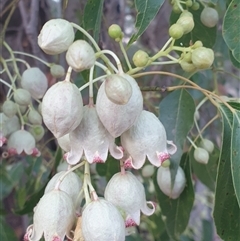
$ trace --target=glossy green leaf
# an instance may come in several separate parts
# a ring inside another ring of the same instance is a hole
[[[217,34],[217,27],[209,28],[202,24],[201,20],[200,19],[200,15],[203,9],[203,8],[200,4],[200,8],[196,11],[189,9],[189,11],[193,14],[194,22],[195,23],[194,28],[190,33],[183,35],[183,37],[175,41],[176,45],[184,46],[187,47],[192,43],[196,42],[198,40],[202,41],[204,47],[212,48],[215,43]],[[176,23],[180,15],[173,12],[172,11],[170,18],[170,22],[171,24]]]
[[[103,10],[103,4],[104,0],[88,0],[86,4],[84,9],[83,24],[85,30],[92,30],[93,32],[93,36],[96,42],[97,41],[98,43],[99,38],[99,34],[101,26],[101,22]]]
[[[15,234],[13,229],[8,225],[4,219],[4,217],[0,217],[0,240],[2,241],[6,241],[10,240],[12,241],[16,241],[18,240]]]
[[[174,179],[176,171],[180,162],[183,151],[183,146],[187,135],[190,129],[192,128],[194,120],[195,104],[190,94],[186,90],[183,89],[174,91],[166,96],[160,103],[159,108],[160,112],[160,116],[159,118],[166,130],[168,140],[172,140],[177,146],[177,152],[171,156],[171,161],[173,173],[172,177]]]
[[[218,167],[217,182],[215,196],[215,202],[213,214],[214,219],[218,235],[225,241],[229,241],[238,240],[240,236],[240,209],[236,197],[235,191],[233,185],[232,175],[231,168],[231,150],[232,128],[233,118],[232,114],[228,109],[221,105],[220,110],[222,115],[223,123],[223,136],[221,154]]]
[[[233,0],[228,7],[224,17],[223,24],[223,29],[222,31],[223,37],[230,50],[232,51],[233,56],[236,60],[236,61],[240,62],[240,33],[239,29],[240,23],[240,2],[237,0]]]
[[[193,173],[198,177],[198,179],[210,189],[213,191],[215,190],[216,179],[218,162],[219,156],[219,151],[215,146],[213,153],[209,154],[209,160],[207,164],[203,164],[196,161],[193,156],[194,149],[192,147],[190,154],[190,158],[193,169]]]
[[[194,192],[192,184],[191,173],[190,163],[187,154],[183,154],[181,161],[181,167],[183,168],[186,178],[187,182],[185,188],[178,199],[171,199],[167,196],[159,189],[156,178],[156,173],[154,178],[154,182],[156,193],[159,204],[162,211],[163,218],[169,236],[174,239],[178,239],[181,234],[185,229],[187,227],[190,214],[193,205],[194,199]]]
[[[148,0],[144,1],[140,0],[135,0],[135,6],[137,11],[137,15],[136,20],[135,27],[137,30],[138,31],[134,34],[132,36],[128,43],[128,47],[130,45],[138,39],[143,33],[149,25],[156,15],[164,2],[164,0]]]
[[[231,166],[233,181],[234,186],[237,200],[238,200],[239,207],[240,209],[240,113],[238,110],[237,113],[233,115],[232,137],[231,148]]]

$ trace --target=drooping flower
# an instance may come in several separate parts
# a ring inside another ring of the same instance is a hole
[[[75,213],[73,203],[69,196],[65,192],[58,190],[54,190],[45,194],[44,194],[37,205],[34,210],[33,220],[33,224],[28,227],[26,233],[24,237],[24,241],[39,241],[44,234],[45,241],[63,241],[66,235],[70,238],[70,232],[74,222],[75,217]]]
[[[113,103],[108,97],[105,91],[105,81],[103,82],[98,91],[96,103],[96,109],[99,117],[101,121],[105,127],[109,132],[115,138],[119,136],[125,131],[129,129],[134,123],[141,112],[143,108],[143,100],[141,92],[137,83],[132,77],[126,74],[119,75],[128,81],[132,88],[132,94],[129,100],[125,105],[121,104],[121,105]]]
[[[68,81],[60,81],[53,85],[46,93],[43,98],[42,105],[42,112],[43,120],[48,129],[53,133],[56,138],[62,137],[64,135],[69,133],[75,129],[80,123],[82,118],[83,106],[82,97],[76,85]]]
[[[69,164],[73,165],[79,162],[84,152],[85,157],[89,163],[100,162],[105,162],[107,158],[109,148],[110,153],[114,158],[119,159],[123,157],[123,153],[121,148],[116,146],[114,142],[114,138],[110,135],[101,122],[98,117],[95,107],[90,105],[88,106],[84,106],[84,111],[83,118],[80,124],[74,131],[69,134],[70,137],[71,151],[66,154],[66,159]]]
[[[9,155],[14,155],[24,153],[28,155],[39,156],[41,155],[40,151],[36,148],[35,138],[33,137],[31,133],[25,130],[18,130],[10,135],[10,136],[7,143],[7,147]]]
[[[57,138],[57,141],[59,145],[65,152],[69,152],[71,149],[69,134],[69,133],[59,138]]]
[[[186,179],[185,174],[182,168],[179,166],[176,174],[174,184],[172,185],[170,168],[168,167],[160,167],[157,172],[157,182],[159,187],[163,193],[173,199],[177,199],[180,195],[184,189],[186,184]]]
[[[138,169],[142,167],[144,163],[147,155],[150,162],[155,166],[159,167],[166,160],[170,158],[170,154],[174,154],[176,151],[176,147],[171,141],[167,141],[166,132],[164,127],[157,117],[152,113],[148,111],[143,110],[142,112],[132,127],[121,135],[121,143],[125,151],[129,154],[129,158],[125,161],[125,167],[132,167]],[[168,149],[167,144],[171,144],[173,148]]]
[[[82,216],[82,233],[85,241],[98,241],[96,240],[103,241],[125,241],[125,228],[124,221],[120,213],[116,207],[110,202],[102,198],[98,198],[98,199],[91,202],[87,205],[83,211]]]
[[[112,203],[121,210],[124,211],[126,218],[125,223],[126,227],[138,225],[140,224],[140,211],[141,211],[148,216],[153,214],[155,210],[155,206],[153,202],[147,202],[144,188],[141,182],[130,172],[126,172],[124,173],[117,173],[111,178],[106,187],[104,195],[105,199]],[[152,208],[148,208],[148,204],[152,206]]]
[[[59,190],[63,191],[69,195],[69,196],[72,200],[74,204],[76,204],[77,198],[80,191],[82,187],[82,181],[76,173],[72,172],[70,172],[65,176],[63,180],[60,184],[59,186]],[[55,174],[48,183],[46,187],[44,192],[45,194],[55,189],[56,186],[59,180],[66,172],[67,171],[62,171]]]

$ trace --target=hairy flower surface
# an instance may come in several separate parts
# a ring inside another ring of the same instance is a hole
[[[71,172],[66,175],[61,183],[60,182],[59,188],[62,192],[63,191],[68,194],[71,198],[74,204],[76,203],[78,195],[82,187],[82,181],[76,173],[72,172]],[[56,185],[61,177],[66,173],[66,171],[62,171],[60,172],[55,174],[48,183],[45,189],[45,194],[55,189]]]
[[[113,204],[106,200],[100,198],[95,201],[93,201],[87,205],[83,211],[82,216],[82,233],[85,241],[125,241],[125,227],[123,218],[118,210]]]
[[[69,134],[70,137],[71,151],[66,154],[66,159],[69,164],[73,165],[79,162],[84,152],[85,157],[89,163],[105,162],[108,154],[109,149],[110,153],[114,158],[119,159],[123,157],[123,153],[121,148],[117,147],[114,142],[114,138],[110,135],[101,122],[98,117],[95,107],[91,106],[84,106],[84,111],[83,118],[80,124],[74,131]]]
[[[11,134],[8,140],[7,145],[9,155],[14,155],[24,153],[28,155],[39,156],[40,156],[41,152],[35,147],[36,143],[35,144],[35,139],[32,135],[32,134],[25,130],[19,130]]]
[[[121,143],[125,151],[129,154],[129,158],[125,162],[126,167],[132,167],[138,169],[142,167],[144,163],[147,156],[150,162],[155,166],[159,167],[165,160],[169,159],[170,155],[176,153],[176,146],[171,142],[167,141],[166,132],[164,127],[157,117],[152,113],[148,111],[143,110],[141,114],[137,119],[133,126],[128,130],[121,135]],[[167,148],[167,143],[173,146],[172,150]]]
[[[43,98],[42,105],[42,112],[43,120],[48,129],[53,133],[56,138],[61,137],[69,133],[75,129],[80,123],[82,118],[83,108],[82,96],[78,89],[76,85],[68,81],[60,81],[52,86],[46,93]]]
[[[24,237],[24,241],[39,241],[44,234],[45,241],[64,241],[65,235],[69,236],[72,227],[74,222],[75,213],[74,208],[72,201],[68,195],[64,192],[59,190],[53,190],[42,197],[37,205],[34,210],[33,220],[33,224],[28,227],[26,233]]]
[[[125,223],[126,227],[138,225],[140,224],[140,211],[141,211],[148,216],[153,214],[155,210],[155,205],[151,202],[146,201],[145,191],[143,186],[141,182],[130,172],[123,173],[117,173],[111,178],[106,187],[104,195],[105,199],[112,203],[121,210],[125,211],[126,218]],[[153,207],[151,209],[146,205],[149,204]]]
[[[175,179],[173,186],[171,180],[171,174],[170,169],[169,167],[163,168],[165,167],[160,167],[157,172],[157,182],[159,187],[163,193],[173,199],[175,199],[179,197],[185,187],[186,183],[186,179],[185,174],[182,168],[179,166],[177,170],[177,171]]]
[[[122,74],[121,77],[127,80],[130,84],[132,88],[132,94],[128,102],[124,105],[119,105],[112,102],[107,96],[105,90],[105,81],[103,82],[98,91],[96,103],[96,109],[99,117],[101,121],[105,127],[113,137],[117,137],[121,135],[121,134],[132,126],[137,118],[140,114],[143,108],[143,100],[141,92],[136,81],[130,76],[126,74]]]

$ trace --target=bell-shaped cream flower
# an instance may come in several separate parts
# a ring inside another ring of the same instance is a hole
[[[59,187],[60,190],[63,191],[69,195],[69,196],[72,200],[74,204],[76,204],[78,195],[82,187],[82,181],[76,173],[72,172],[70,172],[65,176],[63,180],[60,184]],[[44,192],[45,194],[50,192],[50,191],[54,190],[60,179],[62,177],[65,175],[66,171],[62,171],[55,174],[48,183],[46,187]]]
[[[7,143],[7,147],[9,155],[14,155],[24,153],[28,155],[36,156],[40,156],[41,154],[39,150],[35,147],[36,143],[35,144],[35,139],[30,132],[29,132],[25,130],[18,130],[10,135],[10,136]]]
[[[101,122],[98,117],[95,107],[89,105],[84,107],[84,111],[83,118],[79,126],[73,131],[69,134],[71,147],[71,151],[66,154],[66,159],[69,164],[73,165],[79,162],[84,152],[85,157],[89,163],[94,163],[105,162],[108,154],[108,149],[113,157],[117,159],[121,159],[123,157],[123,153],[121,148],[116,146],[114,142],[114,138],[110,135]]]
[[[75,129],[80,123],[82,118],[83,106],[82,97],[76,85],[68,81],[60,81],[53,85],[46,93],[43,98],[42,105],[42,112],[43,120],[48,129],[53,133],[56,138],[61,137],[69,133]]]
[[[33,220],[33,224],[28,227],[26,233],[24,237],[24,241],[39,241],[44,234],[45,241],[63,241],[65,236],[70,236],[70,232],[75,220],[75,213],[73,203],[69,196],[65,192],[58,190],[53,190],[42,197],[37,205],[34,210]]]
[[[87,204],[83,211],[82,216],[82,233],[85,241],[125,241],[125,228],[124,221],[120,213],[116,207],[110,202],[99,197],[98,199]]]
[[[141,182],[130,172],[126,172],[124,173],[117,173],[111,178],[106,187],[104,195],[105,199],[112,203],[121,210],[124,211],[126,218],[125,223],[126,227],[138,225],[140,224],[140,211],[141,211],[148,216],[153,214],[155,210],[155,206],[153,202],[147,202],[144,188]],[[152,208],[148,208],[148,204],[152,206]]]
[[[122,104],[120,105],[113,102],[109,99],[105,91],[105,81],[103,82],[98,91],[96,103],[96,109],[99,117],[101,121],[105,127],[109,132],[115,138],[119,136],[125,131],[129,129],[134,123],[141,112],[143,108],[143,100],[141,92],[137,83],[132,77],[126,74],[119,75],[128,81],[131,86],[132,90],[132,94],[130,98],[126,104]]]
[[[174,154],[176,151],[176,147],[171,141],[167,141],[166,132],[164,127],[157,117],[152,113],[148,111],[143,110],[141,114],[136,121],[132,127],[121,135],[121,143],[125,151],[129,154],[129,158],[125,161],[125,167],[132,167],[136,169],[141,168],[144,164],[147,155],[150,162],[155,166],[159,167],[166,160],[170,158],[170,154]],[[167,144],[171,145],[172,148],[167,149]]]

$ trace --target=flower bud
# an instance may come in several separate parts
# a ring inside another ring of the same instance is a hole
[[[31,94],[27,90],[19,88],[19,90],[18,88],[15,92],[14,90],[14,100],[17,104],[26,106],[30,104],[31,102]]]
[[[132,88],[132,94],[127,104],[123,105],[118,105],[110,101],[106,94],[105,89],[105,82],[103,82],[98,91],[96,103],[96,109],[99,117],[101,121],[105,127],[113,137],[117,137],[121,135],[121,134],[132,126],[137,118],[140,114],[142,110],[143,106],[143,100],[141,92],[138,85],[134,79],[130,76],[126,74],[120,75],[129,82]]]
[[[149,61],[149,56],[146,52],[142,50],[138,50],[133,56],[133,59],[132,59],[135,66],[138,67],[143,67],[147,65]]]
[[[5,115],[10,118],[14,116],[17,112],[17,106],[14,102],[10,100],[6,100],[3,104],[2,106],[2,110]]]
[[[193,72],[197,70],[196,66],[192,63],[189,63],[184,60],[183,59],[180,63],[181,68],[186,72]]]
[[[175,39],[179,39],[183,36],[184,32],[182,25],[181,25],[177,23],[176,23],[172,25],[171,26],[169,29],[169,36]]]
[[[39,156],[40,156],[41,153],[39,151],[35,146],[35,140],[34,138],[28,131],[24,130],[19,130],[17,131],[12,133],[9,138],[8,141],[7,145],[8,151],[10,155],[22,154],[23,152],[28,155]]]
[[[123,35],[123,34],[122,30],[120,26],[116,24],[112,24],[108,29],[108,33],[110,37],[116,41],[120,41],[122,39]]]
[[[22,88],[29,91],[31,95],[34,99],[41,99],[45,93],[48,87],[48,82],[47,78],[43,72],[38,68],[37,67],[33,67],[25,70],[22,75],[21,82]]]
[[[19,119],[16,115],[10,118],[5,115],[4,113],[0,113],[0,132],[2,131],[3,136],[7,137],[7,136],[20,129],[20,124]]]
[[[198,162],[203,164],[207,164],[209,160],[209,153],[204,149],[199,147],[195,149],[194,152],[194,159]]]
[[[111,101],[116,104],[121,105],[127,104],[129,100],[132,95],[132,88],[128,80],[127,80],[121,76],[116,74],[114,74],[106,77],[105,82],[105,90],[106,94],[110,101]]]
[[[65,176],[63,180],[60,184],[58,189],[66,193],[67,193],[72,200],[75,206],[75,203],[76,205],[78,195],[82,187],[82,181],[75,172],[70,172]],[[66,171],[62,171],[55,174],[48,183],[45,189],[44,193],[46,194],[55,189],[56,185],[61,177],[66,173]]]
[[[25,116],[24,114],[25,114],[28,108],[28,106],[20,105],[18,103],[18,107],[20,110],[21,114],[23,114],[25,118]]]
[[[201,13],[200,18],[201,22],[207,27],[211,28],[215,26],[218,22],[219,18],[218,12],[213,8],[209,7],[205,7]]]
[[[53,133],[56,138],[58,138],[72,131],[80,124],[83,114],[83,105],[82,98],[81,94],[75,84],[67,81],[60,81],[55,84],[50,88],[48,90],[43,98],[42,105],[42,112],[43,120],[48,129]]]
[[[146,165],[142,168],[142,176],[147,178],[152,176],[154,173],[154,166],[152,165],[148,165],[150,164]]]
[[[65,235],[70,236],[70,232],[75,220],[75,211],[72,200],[70,198],[65,192],[58,190],[54,190],[45,194],[44,194],[37,205],[34,210],[33,220],[33,224],[28,227],[24,239],[26,241],[39,241],[43,235],[45,241],[60,241],[65,240]]]
[[[200,143],[200,146],[204,148],[209,154],[213,152],[214,148],[214,146],[213,142],[207,139],[202,139]]]
[[[87,204],[82,214],[82,233],[85,241],[114,241],[112,240],[119,241],[125,241],[125,228],[124,221],[120,213],[114,205],[107,201],[103,199],[99,198],[98,200],[90,202],[91,203]]]
[[[194,27],[194,24],[193,17],[185,15],[181,17],[177,20],[177,24],[181,25],[183,29],[184,34],[186,34],[192,31]]]
[[[63,67],[60,65],[55,64],[51,66],[50,69],[50,73],[51,73],[53,77],[59,78],[64,76],[65,75],[65,71]]]
[[[40,141],[43,137],[45,133],[45,131],[42,125],[34,125],[29,128],[29,132],[32,134],[35,139],[36,142]]]
[[[67,21],[63,19],[52,19],[45,23],[38,37],[38,44],[42,50],[46,53],[50,55],[54,55],[59,54],[67,50],[74,40],[74,31],[72,25]]]
[[[183,169],[179,166],[176,174],[174,183],[172,186],[171,177],[171,173],[169,168],[160,167],[157,172],[157,182],[159,187],[163,193],[173,199],[177,199],[180,195],[185,187],[186,183],[186,180],[185,175]]]
[[[206,69],[210,67],[213,63],[214,59],[214,53],[212,49],[203,47],[199,47],[199,48],[193,50],[192,55],[192,61],[195,66],[199,69]]]
[[[28,119],[31,124],[40,125],[42,124],[42,117],[36,110],[32,109],[31,109],[28,114]]]
[[[196,11],[200,8],[200,4],[197,2],[193,2],[192,7],[191,5],[192,10]]]
[[[95,54],[93,49],[89,44],[89,43],[83,40],[77,40],[71,44],[66,54],[66,60],[68,64],[68,65],[72,67],[74,71],[78,72],[82,71],[86,69],[90,69],[94,64],[96,59]]]

